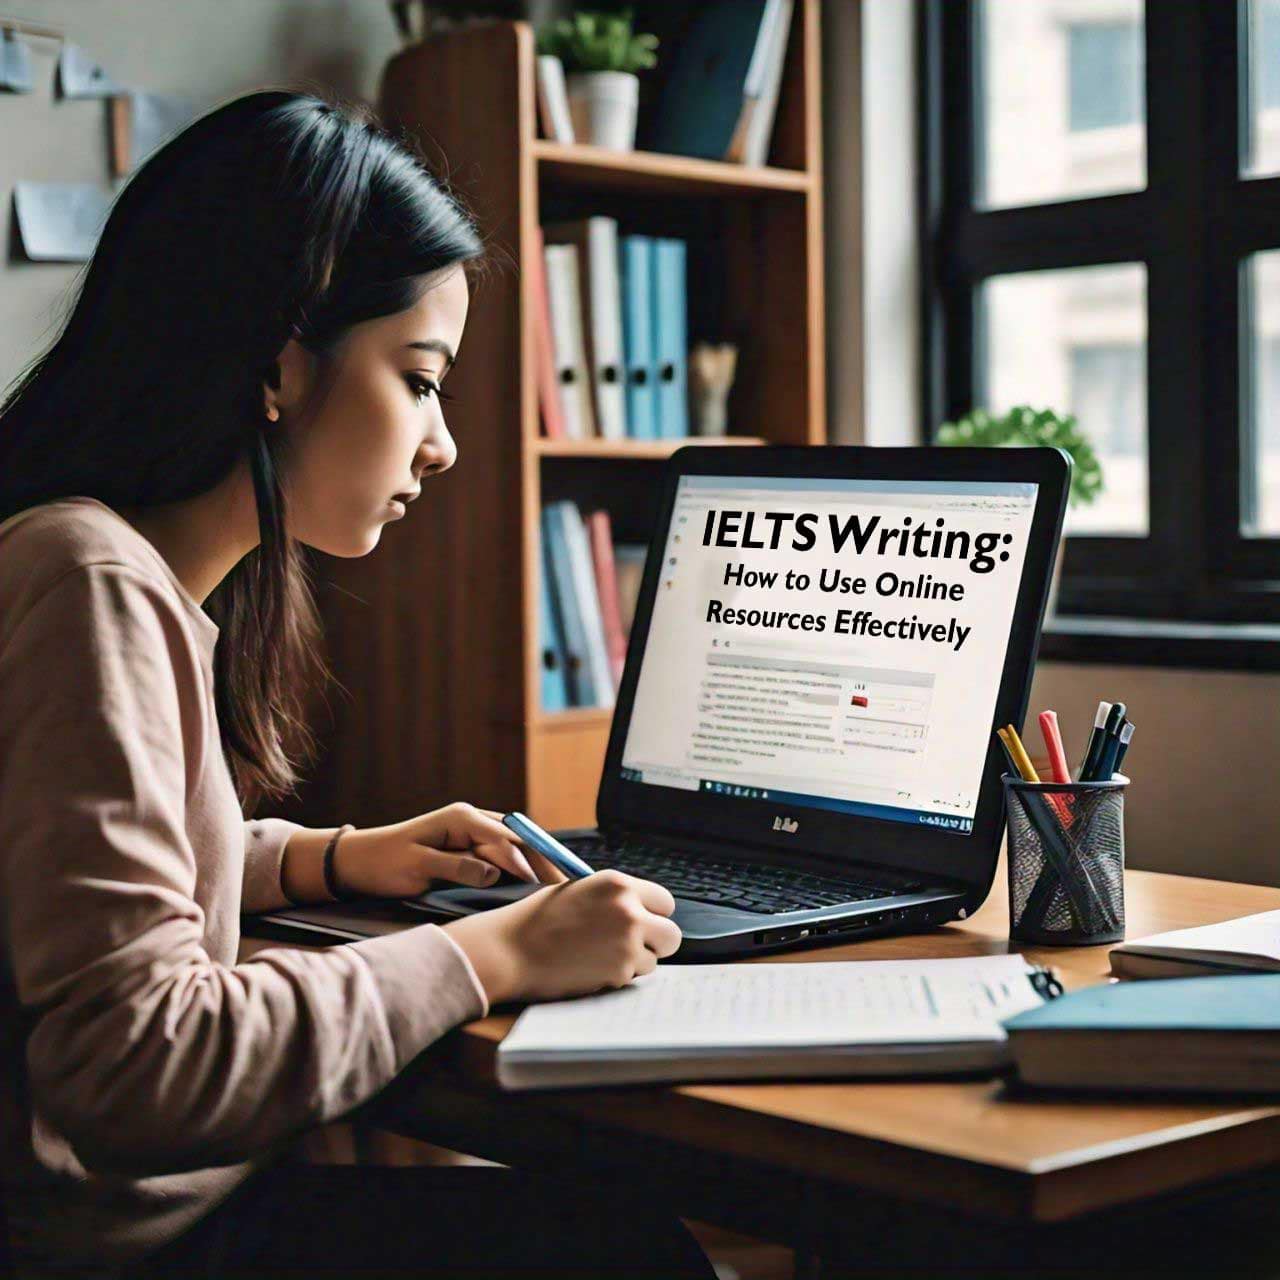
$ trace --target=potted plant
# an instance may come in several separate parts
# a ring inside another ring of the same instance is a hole
[[[576,140],[614,149],[630,151],[634,147],[639,97],[639,82],[635,72],[655,66],[657,37],[651,34],[635,34],[632,29],[632,10],[628,8],[616,14],[582,11],[556,21],[538,32],[538,54],[558,57],[565,67],[570,111]]]
[[[976,409],[954,422],[944,422],[937,431],[936,443],[943,446],[995,447],[1012,446],[1049,446],[1061,448],[1072,460],[1068,501],[1071,506],[1092,504],[1103,490],[1102,468],[1094,448],[1072,415],[1062,416],[1047,408],[1038,410],[1026,405],[1018,405],[1002,415],[994,415],[982,409]],[[1056,612],[1061,573],[1062,544],[1060,543],[1054,564],[1047,612],[1051,617]]]

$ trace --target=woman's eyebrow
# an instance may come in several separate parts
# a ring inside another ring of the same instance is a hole
[[[405,344],[406,348],[427,351],[435,352],[444,356],[446,363],[446,370],[455,363],[455,354],[446,343],[438,339],[429,339],[420,341],[415,341]]]

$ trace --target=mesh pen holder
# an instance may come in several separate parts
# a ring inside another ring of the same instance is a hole
[[[1111,781],[1067,784],[1029,783],[1009,775],[1003,777],[1007,813],[1010,939],[1044,944],[1087,945],[1121,941],[1125,934],[1123,884],[1124,856],[1123,798],[1128,778],[1115,773]]]

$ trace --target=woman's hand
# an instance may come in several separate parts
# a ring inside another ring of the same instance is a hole
[[[406,897],[422,894],[441,882],[473,886],[493,885],[502,869],[533,883],[557,884],[568,878],[534,851],[526,849],[500,821],[500,814],[460,802],[399,823],[350,831],[339,840],[334,855],[333,873],[342,889],[371,896]]]
[[[658,884],[606,868],[580,880],[544,888],[515,903],[459,919],[442,926],[468,955],[492,1004],[514,999],[548,999],[587,993],[605,987],[621,987],[655,968],[659,959],[676,952],[683,934],[671,918],[675,903],[669,891]]]

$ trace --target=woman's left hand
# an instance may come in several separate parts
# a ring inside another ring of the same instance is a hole
[[[425,893],[441,881],[470,886],[493,885],[502,869],[533,883],[558,883],[567,877],[533,851],[525,851],[516,837],[501,822],[501,814],[458,802],[399,823],[350,831],[339,840],[334,855],[334,873],[341,888],[368,896],[407,897]]]

